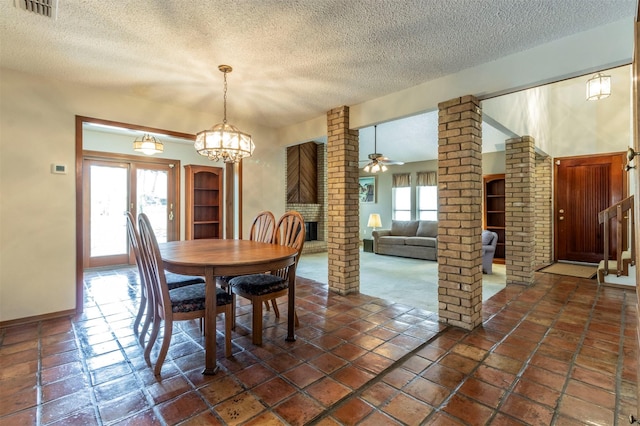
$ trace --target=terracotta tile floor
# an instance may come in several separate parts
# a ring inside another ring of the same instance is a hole
[[[153,377],[131,328],[138,290],[133,269],[87,272],[85,312],[78,317],[50,320],[0,330],[0,425],[57,424],[207,424],[430,425],[533,424],[538,425],[627,424],[636,404],[636,297],[634,291],[596,286],[595,281],[548,274],[537,274],[535,286],[527,287],[510,285],[483,304],[484,325],[471,332],[438,324],[436,314],[362,295],[344,297],[328,292],[326,285],[300,278],[297,293],[300,324],[295,343],[286,343],[286,306],[279,321],[266,312],[263,347],[252,346],[248,330],[250,323],[249,305],[240,302],[232,358],[217,357],[221,368],[215,376],[202,376],[203,341],[196,321],[178,324],[161,378]],[[222,321],[218,323],[218,348],[222,348]]]

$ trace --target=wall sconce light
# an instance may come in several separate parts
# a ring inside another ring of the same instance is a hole
[[[611,76],[605,75],[601,73],[596,73],[592,78],[587,81],[586,90],[586,100],[598,100],[603,99],[611,95]]]

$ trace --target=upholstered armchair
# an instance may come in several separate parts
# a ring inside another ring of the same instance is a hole
[[[492,266],[498,240],[498,234],[492,231],[487,230],[483,230],[481,235],[482,241],[482,265],[483,273],[492,274]]]

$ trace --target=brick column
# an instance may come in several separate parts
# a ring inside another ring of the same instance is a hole
[[[535,199],[533,186],[535,167],[535,148],[534,139],[528,135],[518,138],[507,139],[506,144],[505,203],[506,201],[505,217],[506,235],[505,239],[507,283],[526,284],[533,284],[535,264],[535,217],[534,213]]]
[[[535,203],[535,207],[533,212],[535,224],[535,270],[552,263],[553,258],[552,211],[552,159],[548,156],[544,156],[536,154],[535,161],[535,189],[534,193]]]
[[[358,165],[358,130],[349,130],[349,109],[346,105],[327,112],[328,126],[327,157],[327,189],[331,196],[327,201],[327,225],[328,279],[329,289],[342,295],[359,292],[359,215],[358,180],[359,176]]]
[[[482,168],[481,108],[478,100],[472,96],[463,96],[439,104],[438,190],[439,205],[438,222],[438,284],[439,318],[441,322],[470,330],[481,324],[482,292],[481,240]]]

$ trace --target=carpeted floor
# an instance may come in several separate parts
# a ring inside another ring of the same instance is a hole
[[[539,272],[549,273],[563,275],[573,276],[583,278],[594,278],[597,273],[597,265],[585,265],[566,263],[554,263],[554,264],[540,270]]]
[[[434,312],[438,312],[438,264],[433,261],[382,255],[360,251],[360,293]],[[302,254],[296,273],[299,276],[324,283],[328,283],[328,272],[327,253]],[[506,272],[505,265],[494,264],[492,275],[483,274],[483,301],[488,299],[506,286]]]

